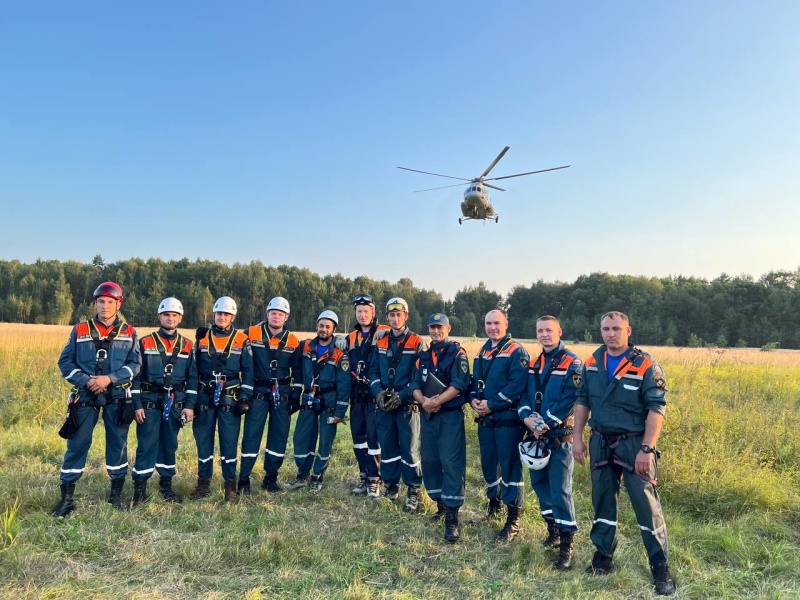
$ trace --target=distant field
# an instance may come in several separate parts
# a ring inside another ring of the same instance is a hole
[[[640,536],[627,499],[623,494],[618,561],[621,570],[608,578],[589,578],[581,574],[593,551],[588,535],[592,519],[588,470],[576,466],[575,495],[580,529],[574,570],[562,575],[549,566],[553,556],[538,545],[545,532],[529,487],[522,534],[507,547],[495,547],[491,539],[498,524],[483,521],[483,493],[474,423],[468,413],[468,481],[462,542],[452,547],[441,540],[441,527],[393,506],[348,495],[357,474],[348,427],[340,428],[324,491],[315,498],[302,491],[270,496],[258,492],[236,505],[223,505],[219,467],[215,466],[215,495],[205,501],[168,507],[158,498],[133,512],[117,513],[104,502],[107,493],[102,426],[97,429],[87,471],[77,488],[78,512],[60,523],[48,516],[58,497],[58,472],[66,443],[56,435],[68,386],[55,368],[57,357],[67,338],[70,327],[0,324],[0,515],[0,597],[9,598],[408,598],[649,598],[653,595]],[[800,351],[646,348],[665,367],[670,391],[666,422],[661,441],[660,490],[670,533],[671,565],[682,598],[800,598]],[[196,454],[190,430],[180,434],[177,487],[184,495],[193,488]],[[284,484],[296,474],[290,449],[281,477]],[[462,344],[472,356],[483,341],[467,339]],[[596,345],[572,345],[579,355],[586,358]],[[132,429],[128,447],[132,456],[137,442]],[[524,343],[531,353],[539,352],[535,343]]]

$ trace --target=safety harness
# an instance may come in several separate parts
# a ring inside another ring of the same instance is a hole
[[[315,413],[320,414],[322,411],[322,403],[324,395],[336,389],[336,383],[323,387],[318,385],[318,380],[323,368],[328,364],[333,356],[333,347],[324,353],[320,358],[317,354],[317,346],[312,346],[310,356],[313,365],[312,378],[309,395],[311,399],[303,404],[302,409],[313,409]]]
[[[236,332],[235,328],[231,328],[231,332],[223,352],[219,352],[214,341],[214,336],[212,331],[208,331],[208,352],[212,365],[212,375],[213,379],[206,384],[207,386],[214,382],[213,403],[213,407],[219,407],[223,391],[226,387],[227,377],[224,373],[224,367],[227,360],[231,353],[232,347]],[[224,394],[232,397],[233,393]]]
[[[485,400],[485,383],[495,362],[496,356],[507,346],[512,342],[511,338],[507,336],[500,340],[495,348],[491,352],[488,357],[481,357],[477,362],[478,378],[476,381],[476,389],[477,399],[481,401]],[[522,423],[517,419],[505,419],[501,420],[495,419],[493,415],[489,415],[476,417],[475,421],[480,426],[491,428],[514,427],[519,427]]]
[[[542,409],[541,409],[545,391],[553,373],[557,369],[566,353],[566,348],[561,348],[551,359],[543,380],[541,376],[540,366],[544,364],[545,353],[543,350],[536,360],[532,369],[536,385],[534,412],[541,415]],[[568,431],[567,435],[556,437],[547,437],[554,450],[562,442],[573,442],[573,427],[574,421],[569,416],[560,426],[558,429],[564,429]]]
[[[610,452],[610,456],[606,459],[595,462],[591,468],[591,472],[613,465],[619,466],[633,474],[650,483],[654,486],[658,486],[657,466],[657,462],[662,453],[658,450],[654,450],[654,461],[656,473],[656,477],[652,479],[648,476],[641,475],[637,473],[634,466],[624,461],[616,455],[615,450],[622,441],[631,437],[640,436],[645,432],[629,432],[617,434],[603,434],[594,430],[590,433],[601,438],[603,447]]]
[[[164,395],[162,419],[167,422],[174,402],[174,397],[173,374],[174,366],[177,361],[179,352],[183,345],[183,339],[179,332],[177,334],[171,354],[167,357],[166,347],[155,331],[151,336],[159,353],[163,367],[163,389]]]
[[[92,318],[88,322],[90,334],[96,350],[96,358],[95,375],[103,376],[108,375],[108,360],[109,350],[112,342],[120,333],[126,322],[121,319],[119,323],[112,328],[105,337],[101,336],[99,329]],[[130,400],[130,382],[116,387],[125,389],[125,398]],[[103,396],[108,404],[113,404],[119,401],[112,398],[105,398],[105,394],[93,394],[94,400],[99,396]]]
[[[275,402],[280,401],[280,386],[291,385],[293,381],[292,377],[288,376],[283,378],[278,378],[279,359],[289,340],[289,331],[285,330],[276,348],[273,349],[270,344],[272,336],[269,331],[266,323],[262,323],[261,327],[269,369],[269,379],[265,380],[255,380],[255,385],[259,387],[269,387]]]
[[[368,332],[364,334],[362,329],[357,324],[356,329],[360,334],[361,339],[359,342],[359,335],[353,336],[356,342],[355,353],[358,360],[356,361],[355,368],[351,370],[351,376],[353,380],[352,395],[354,401],[361,403],[369,403],[372,399],[369,384],[369,380],[367,370],[367,363],[374,335],[377,328],[377,322],[373,322]]]

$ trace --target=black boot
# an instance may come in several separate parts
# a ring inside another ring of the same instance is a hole
[[[495,541],[499,543],[507,542],[516,537],[520,529],[520,520],[522,511],[520,507],[514,506],[507,506],[508,513],[506,522],[503,528],[495,537]]]
[[[545,518],[546,523],[547,527],[548,536],[543,541],[542,545],[546,548],[559,548],[559,530],[554,520],[550,518]]]
[[[128,510],[128,506],[122,501],[122,492],[125,481],[125,478],[111,479],[110,492],[108,502],[115,508],[120,511],[124,511]]]
[[[450,543],[454,543],[459,540],[460,535],[458,527],[459,524],[458,519],[459,507],[446,507],[445,511],[445,540]]]
[[[247,495],[247,496],[251,495],[251,483],[249,477],[246,479],[240,479],[237,484],[237,490],[240,495]]]
[[[352,494],[358,496],[363,496],[367,494],[368,488],[368,482],[367,477],[365,473],[360,473],[360,478],[359,482],[351,491]]]
[[[147,493],[147,479],[143,480],[134,480],[133,508],[146,501],[150,499]]]
[[[487,508],[487,519],[491,519],[500,517],[502,512],[502,502],[498,499],[494,498],[490,499]]]
[[[436,499],[437,509],[436,513],[431,516],[431,521],[436,522],[440,521],[441,519],[445,517],[446,513],[446,507],[441,499]]]
[[[238,497],[237,486],[237,479],[226,479],[224,482],[224,500],[227,502],[235,501]]]
[[[277,493],[283,491],[283,488],[278,484],[277,479],[277,474],[273,475],[265,475],[262,484],[262,489],[270,493]]]
[[[61,491],[61,499],[59,503],[55,508],[52,514],[53,518],[65,517],[76,508],[73,498],[75,483],[63,483],[60,485]]]
[[[616,569],[611,556],[606,556],[595,550],[591,563],[584,572],[588,575],[607,575],[613,573]]]
[[[673,595],[676,591],[676,586],[669,573],[668,564],[664,561],[651,564],[651,572],[652,572],[655,585],[656,593],[660,595]]]
[[[211,478],[198,477],[197,487],[195,489],[190,495],[190,500],[197,500],[209,496],[211,492],[210,488]]]
[[[555,563],[555,567],[560,570],[567,570],[571,568],[572,548],[574,534],[572,531],[562,530],[558,533],[560,538],[559,553]]]
[[[183,503],[183,498],[172,490],[172,477],[161,477],[159,480],[159,492],[167,503]]]

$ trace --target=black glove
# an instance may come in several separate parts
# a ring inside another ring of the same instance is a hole
[[[300,388],[293,388],[288,398],[288,412],[290,416],[300,410],[302,401]]]
[[[116,418],[116,424],[119,426],[124,426],[129,425],[133,422],[135,415],[135,411],[132,400],[126,402],[122,401],[118,404],[118,408]]]
[[[77,416],[77,408],[73,405],[69,405],[65,420],[58,432],[59,436],[66,440],[72,438],[78,430],[79,426]]]
[[[249,399],[244,398],[237,401],[234,408],[234,412],[236,416],[241,416],[247,413],[250,408]]]
[[[205,337],[209,329],[209,328],[201,326],[196,329],[196,335],[195,337],[196,341],[199,341]]]

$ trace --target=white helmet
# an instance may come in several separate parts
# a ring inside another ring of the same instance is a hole
[[[177,299],[173,297],[169,297],[162,300],[159,306],[158,310],[158,314],[166,312],[174,312],[183,315],[184,313],[184,309],[181,302]]]
[[[273,297],[267,306],[267,313],[271,310],[279,310],[283,312],[288,316],[290,313],[290,304],[285,298],[281,297]]]
[[[529,438],[519,444],[519,452],[522,463],[530,469],[535,470],[540,470],[546,467],[549,462],[551,454],[547,441],[543,439],[537,440],[533,438]]]
[[[394,297],[389,300],[386,304],[386,311],[387,313],[393,310],[401,310],[407,313],[409,313],[408,304],[403,298],[398,297]]]
[[[322,319],[327,319],[333,321],[334,325],[338,328],[338,317],[336,313],[330,310],[325,310],[318,316],[317,322]]]
[[[218,299],[215,303],[213,307],[213,312],[221,312],[228,313],[233,315],[237,315],[237,307],[236,303],[232,298],[227,296],[223,296]]]

